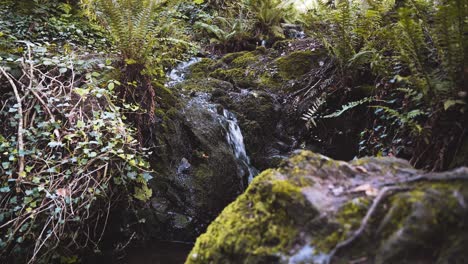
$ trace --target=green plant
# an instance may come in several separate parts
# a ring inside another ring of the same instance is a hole
[[[270,0],[245,0],[245,4],[250,16],[255,20],[255,31],[257,37],[261,39],[280,38],[284,38],[284,34],[280,23],[290,22],[294,19],[296,10],[294,6],[292,1]]]
[[[101,239],[106,229],[110,208],[120,202],[133,204],[133,200],[147,200],[152,194],[146,183],[151,178],[145,156],[134,136],[135,132],[124,123],[120,108],[115,105],[115,88],[120,82],[106,78],[104,74],[112,68],[99,61],[91,67],[74,55],[54,56],[43,47],[28,43],[28,55],[20,62],[21,78],[15,78],[7,67],[0,67],[0,86],[5,92],[0,95],[0,118],[5,121],[0,124],[0,179],[0,260],[8,262],[14,260],[20,262],[53,262],[52,258],[93,245],[94,250],[98,250]],[[93,71],[93,67],[100,67],[99,72]]]
[[[217,17],[209,23],[211,24],[199,21],[195,23],[195,28],[203,29],[206,32],[211,36],[210,43],[217,46],[221,49],[223,53],[230,51],[237,51],[242,48],[249,37],[249,33],[252,27],[250,21],[246,19],[240,18],[231,18]]]

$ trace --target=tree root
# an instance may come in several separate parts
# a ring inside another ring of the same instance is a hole
[[[463,167],[452,171],[437,173],[430,173],[423,175],[414,176],[403,180],[385,184],[378,194],[362,221],[360,227],[347,239],[337,244],[333,250],[329,254],[329,256],[325,264],[330,264],[332,261],[334,256],[341,250],[349,246],[354,242],[362,235],[369,224],[370,219],[375,213],[379,206],[387,197],[396,192],[400,192],[409,190],[413,187],[405,186],[397,186],[395,185],[409,184],[423,181],[436,182],[461,180],[468,181],[468,168]]]
[[[391,193],[405,191],[412,189],[408,187],[385,187],[380,190],[378,195],[374,200],[372,205],[361,222],[360,226],[357,230],[353,232],[352,236],[345,240],[337,244],[333,250],[329,253],[329,257],[326,263],[327,264],[331,263],[332,260],[338,251],[351,245],[354,241],[360,237],[365,230],[368,225],[371,218],[374,214],[378,208],[381,202],[385,200]]]

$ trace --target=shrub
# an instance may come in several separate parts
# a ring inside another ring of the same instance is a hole
[[[107,67],[102,65],[101,73],[86,70],[89,66],[74,56],[50,57],[46,48],[28,43],[29,56],[20,61],[21,78],[14,78],[8,67],[0,67],[0,87],[7,92],[0,96],[1,108],[0,117],[3,121],[0,126],[1,180],[0,191],[0,259],[6,261],[50,263],[51,258],[67,254],[92,245],[97,250],[105,229],[110,209],[114,204],[124,201],[147,200],[152,194],[146,183],[151,177],[147,171],[148,165],[132,130],[126,125],[120,109],[114,103],[115,98],[114,91],[118,82],[101,78]]]

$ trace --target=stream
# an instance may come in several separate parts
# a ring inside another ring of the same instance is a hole
[[[242,175],[239,180],[242,187],[246,189],[248,185],[259,172],[257,169],[252,166],[250,158],[247,153],[244,142],[244,138],[236,116],[235,114],[217,104],[210,102],[210,95],[206,93],[199,93],[189,96],[186,108],[201,108],[207,110],[210,114],[213,121],[218,123],[221,127],[227,143],[235,157],[238,171],[238,175]],[[156,241],[145,247],[130,249],[126,257],[118,263],[131,264],[183,264],[194,244],[175,241]],[[166,75],[168,79],[166,87],[171,88],[185,80],[188,68],[201,60],[198,58],[194,58],[180,64]],[[183,171],[185,168],[178,168],[178,171]],[[184,166],[185,163],[179,166]]]

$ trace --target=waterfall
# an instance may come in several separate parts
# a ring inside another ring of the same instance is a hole
[[[224,129],[226,133],[226,140],[238,162],[239,175],[244,175],[245,179],[241,179],[242,183],[247,180],[249,184],[258,173],[258,172],[252,165],[249,156],[247,155],[243,136],[236,117],[235,114],[225,109],[220,110],[218,106],[210,102],[209,101],[209,95],[205,93],[201,93],[189,101],[188,107],[195,104],[204,108],[213,114],[215,120],[217,120]],[[193,58],[190,60],[180,64],[170,72],[167,76],[169,80],[166,84],[166,86],[171,87],[184,81],[189,67],[202,59],[199,58]]]
[[[201,58],[195,57],[186,62],[183,62],[178,65],[167,74],[167,76],[169,80],[165,85],[170,87],[182,82],[185,80],[187,71],[190,66],[196,63],[201,61]]]
[[[251,165],[250,159],[246,153],[246,151],[242,133],[238,123],[237,119],[234,114],[223,108],[223,115],[228,123],[227,136],[227,140],[232,149],[234,153],[236,158],[242,163],[247,170],[247,177],[249,184],[253,179],[253,177],[257,175],[258,171]],[[245,172],[241,174],[245,174]]]

